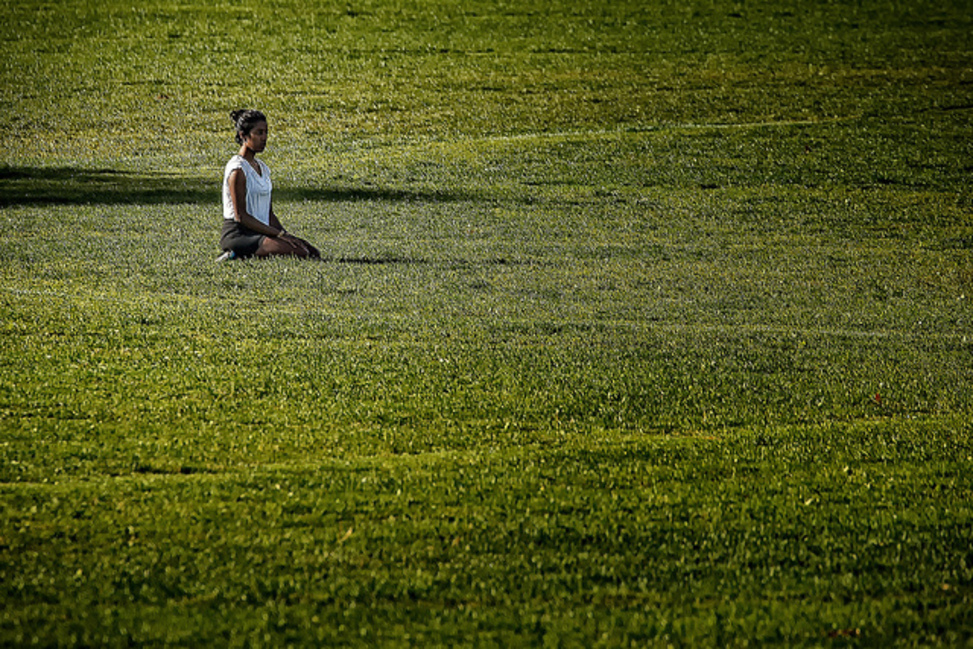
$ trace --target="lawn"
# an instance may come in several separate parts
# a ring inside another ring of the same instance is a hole
[[[0,97],[6,119],[0,165],[0,646],[973,646],[973,133],[973,12],[963,3],[610,2],[367,2],[309,7],[302,3],[67,2],[6,2]],[[269,116],[276,209],[287,228],[320,246],[325,259],[217,262],[222,167],[235,150],[229,111],[256,106]]]

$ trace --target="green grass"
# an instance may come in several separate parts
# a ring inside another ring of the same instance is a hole
[[[971,11],[961,3],[747,3],[701,3],[371,3],[309,8],[301,4],[7,3],[0,89],[5,125],[0,164],[0,646],[744,646],[969,646],[973,641],[973,260]],[[221,167],[234,150],[228,112],[258,106],[270,116],[276,208],[286,226],[322,247],[326,260],[216,263]]]

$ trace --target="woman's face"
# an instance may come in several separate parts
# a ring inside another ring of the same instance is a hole
[[[252,129],[249,134],[244,137],[244,142],[249,149],[255,153],[263,152],[266,146],[268,135],[268,127],[266,122],[258,122]]]

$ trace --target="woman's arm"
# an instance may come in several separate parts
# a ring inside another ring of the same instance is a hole
[[[283,228],[274,227],[261,222],[246,211],[246,178],[242,170],[236,169],[231,172],[229,180],[231,188],[231,200],[233,205],[234,219],[246,228],[267,236],[276,237],[283,232]],[[272,215],[272,221],[276,219]]]
[[[279,229],[282,234],[285,230],[275,213],[273,207],[272,200],[269,209],[269,219],[270,225]]]

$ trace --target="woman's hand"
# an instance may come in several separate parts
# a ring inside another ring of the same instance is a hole
[[[283,230],[279,233],[277,238],[288,242],[296,246],[311,256],[311,252],[303,240],[290,234]]]

